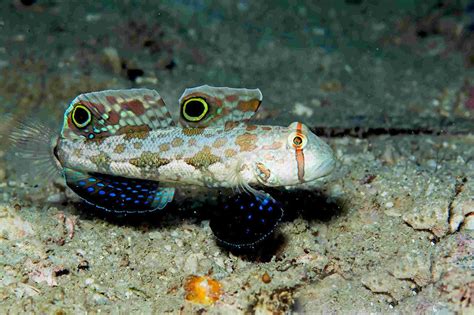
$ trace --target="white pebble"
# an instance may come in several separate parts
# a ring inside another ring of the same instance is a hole
[[[94,279],[90,278],[87,278],[85,281],[85,285],[88,286],[94,283]]]
[[[196,254],[190,254],[186,259],[183,267],[183,271],[187,274],[193,274],[197,273],[198,265],[198,258]]]
[[[52,203],[61,203],[65,201],[66,199],[64,195],[65,194],[58,193],[56,194],[51,195],[47,198],[47,202]]]
[[[438,164],[435,160],[431,159],[427,161],[427,166],[431,168],[436,168]]]
[[[297,102],[295,104],[292,112],[296,115],[301,116],[305,116],[308,118],[312,116],[314,111],[309,107],[308,107],[301,103]]]

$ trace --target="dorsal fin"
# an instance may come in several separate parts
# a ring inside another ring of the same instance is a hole
[[[81,94],[75,98],[65,112],[62,136],[66,138],[73,138],[84,137],[91,139],[134,132],[143,132],[175,125],[168,110],[165,105],[160,95],[156,91],[147,89],[130,89],[126,90],[108,90]]]
[[[179,100],[180,106],[180,124],[186,127],[196,127],[223,126],[228,122],[238,122],[250,119],[258,109],[262,100],[262,92],[258,89],[233,88],[223,87],[215,87],[205,85],[197,87],[186,89]]]

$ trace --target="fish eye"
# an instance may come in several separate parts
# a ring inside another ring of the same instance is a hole
[[[293,144],[296,146],[300,146],[302,144],[303,140],[300,136],[295,136],[293,139]]]
[[[306,146],[307,140],[306,136],[300,133],[298,133],[294,132],[296,133],[291,133],[288,138],[288,141],[291,146],[296,149],[302,149]]]
[[[82,105],[79,104],[74,107],[71,117],[74,124],[77,128],[84,128],[91,122],[92,116],[90,110],[86,107]]]
[[[185,101],[182,108],[182,116],[183,116],[185,120],[192,122],[197,122],[203,119],[207,113],[209,109],[209,107],[207,103],[203,98],[199,98],[195,97],[196,98],[191,98]]]

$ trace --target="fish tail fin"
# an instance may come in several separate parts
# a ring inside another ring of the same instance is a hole
[[[29,118],[22,120],[15,119],[10,114],[11,122],[11,132],[9,133],[10,151],[10,161],[13,169],[22,180],[36,183],[41,182],[47,182],[56,178],[60,173],[60,166],[55,156],[54,151],[58,137],[55,131],[41,122],[37,120]]]

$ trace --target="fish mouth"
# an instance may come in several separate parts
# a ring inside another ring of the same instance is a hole
[[[57,139],[53,139],[51,140],[52,152],[52,158],[56,165],[56,166],[59,170],[63,168],[62,167],[61,161],[59,155],[59,146],[60,140],[58,137]]]
[[[329,175],[334,170],[336,163],[335,159],[331,158],[327,158],[323,163],[319,164],[321,165],[317,168],[314,179],[310,181],[321,179]]]
[[[58,161],[59,161],[58,148],[57,144],[55,147],[54,145],[53,152],[54,158]]]

